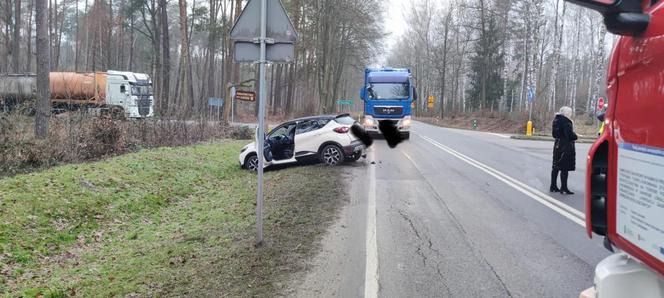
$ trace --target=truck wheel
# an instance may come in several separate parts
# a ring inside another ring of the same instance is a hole
[[[112,107],[110,110],[111,114],[111,118],[114,120],[125,120],[125,118],[124,109],[120,107]]]
[[[320,155],[321,161],[325,164],[329,166],[335,166],[341,163],[345,158],[342,150],[339,146],[330,144],[332,145],[326,145],[321,151]]]

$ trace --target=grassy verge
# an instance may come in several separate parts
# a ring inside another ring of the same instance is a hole
[[[224,142],[190,147],[157,149],[130,154],[95,163],[61,166],[43,172],[17,176],[0,180],[0,292],[4,296],[79,297],[144,296],[271,296],[281,289],[289,273],[299,270],[302,264],[299,260],[312,252],[318,238],[335,215],[346,196],[342,184],[342,170],[317,166],[299,167],[266,173],[266,246],[254,249],[255,174],[240,170],[236,159],[243,142]]]

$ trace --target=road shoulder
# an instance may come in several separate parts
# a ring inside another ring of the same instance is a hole
[[[284,294],[288,297],[353,297],[364,296],[364,251],[366,216],[366,200],[367,188],[366,181],[367,167],[372,165],[366,160],[362,160],[357,163],[344,167],[344,171],[349,198],[349,202],[341,208],[336,220],[329,228],[321,240],[319,253],[305,262],[305,270],[293,276],[290,284]]]

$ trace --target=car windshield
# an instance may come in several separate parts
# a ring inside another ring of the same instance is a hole
[[[275,137],[288,135],[290,131],[294,124],[292,123],[288,124],[286,124],[281,126],[276,129],[271,131],[268,136],[270,138],[275,138]]]
[[[367,91],[368,93],[369,99],[373,100],[396,99],[400,99],[404,100],[409,98],[409,85],[404,83],[374,83],[376,84],[371,84]]]
[[[135,95],[152,95],[152,86],[150,85],[133,85],[132,88],[132,94]]]

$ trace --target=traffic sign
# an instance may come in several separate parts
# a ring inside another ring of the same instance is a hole
[[[235,95],[235,99],[238,100],[242,101],[255,102],[256,100],[256,93],[254,92],[248,91],[236,90]]]
[[[598,100],[597,105],[598,110],[600,111],[604,109],[606,103],[604,98],[602,97],[601,96]]]
[[[337,103],[339,105],[353,105],[353,100],[338,100]]]
[[[435,97],[433,95],[429,95],[431,96],[428,96],[428,108],[430,109],[434,108]]]
[[[208,101],[208,106],[220,107],[223,106],[224,100],[220,98],[209,98]]]
[[[528,87],[527,96],[528,102],[532,102],[535,98],[535,91],[533,87],[531,86]]]
[[[266,58],[268,61],[283,62],[289,62],[293,60],[294,56],[294,44],[297,40],[298,36],[283,6],[281,0],[250,0],[247,4],[231,31],[230,36],[231,40],[235,41],[235,53],[234,57],[236,62],[250,62],[260,60],[261,28],[260,24],[261,16],[261,1],[266,1],[266,35],[264,39],[266,46]]]

